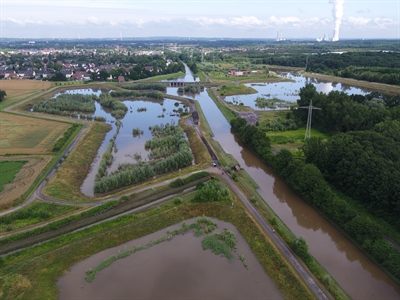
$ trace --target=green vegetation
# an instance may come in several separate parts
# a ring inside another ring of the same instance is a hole
[[[178,178],[170,183],[169,186],[172,187],[180,187],[192,181],[209,176],[209,173],[204,171],[200,172],[199,172],[192,174],[189,176],[185,178]]]
[[[224,201],[228,201],[228,202],[233,200],[232,196],[228,188],[217,181],[216,180],[212,180],[206,184],[202,184],[198,186],[197,186],[195,195],[194,196],[192,200],[194,202],[205,202]]]
[[[129,185],[141,182],[155,175],[169,172],[191,165],[193,158],[189,144],[185,138],[183,130],[180,126],[167,124],[164,126],[153,126],[152,131],[153,139],[145,142],[145,148],[150,149],[149,162],[136,164],[119,164],[118,170],[109,175],[106,170],[107,166],[107,162],[112,162],[112,150],[114,142],[110,141],[109,151],[106,151],[100,164],[99,170],[95,180],[94,191],[100,193],[104,193],[120,187]]]
[[[97,123],[92,123],[81,141],[68,156],[68,157],[58,169],[57,171],[45,186],[44,193],[49,196],[56,199],[64,199],[73,202],[87,201],[88,200],[92,201],[93,199],[82,194],[80,187],[87,176],[90,169],[91,165],[97,154],[98,150],[104,139],[106,134],[110,129],[109,124]]]
[[[157,82],[161,80],[173,80],[185,75],[185,73],[181,71],[180,72],[172,73],[171,74],[159,75],[148,78],[137,80],[137,82]],[[183,65],[182,66],[184,69]]]
[[[0,217],[0,233],[4,233],[8,231],[16,230],[38,223],[58,217],[69,213],[78,209],[78,208],[73,206],[67,205],[62,205],[38,201],[36,201],[30,205],[10,214]]]
[[[112,114],[115,118],[120,119],[124,117],[128,109],[122,102],[114,98],[108,93],[102,93],[99,98],[99,103],[104,107],[110,108],[112,109],[111,116]]]
[[[72,124],[68,129],[63,135],[61,138],[56,141],[52,148],[52,152],[57,152],[62,149],[65,145],[75,133],[76,131],[81,129],[82,127],[82,125],[78,124]]]
[[[233,207],[225,202],[219,202],[195,204],[184,202],[189,204],[177,206],[171,204],[140,214],[126,215],[52,240],[7,256],[0,270],[0,285],[8,287],[3,290],[3,297],[9,299],[26,298],[28,294],[30,299],[56,299],[59,291],[56,285],[57,279],[78,262],[102,250],[119,245],[130,240],[141,237],[191,218],[204,214],[233,224],[245,239],[268,275],[272,278],[286,299],[316,299],[312,292],[303,285],[290,267],[265,237],[244,210],[239,201]],[[22,278],[27,284],[22,289],[20,283]],[[20,279],[16,282],[16,276]]]
[[[109,93],[113,97],[117,97],[122,98],[126,97],[131,98],[145,98],[160,99],[160,100],[164,99],[164,95],[162,92],[158,91],[147,92],[143,92],[131,90],[132,91],[126,90],[116,90]]]
[[[166,91],[166,84],[158,83],[135,83],[137,84],[125,85],[121,85],[122,88],[132,90],[156,90],[164,92]]]
[[[220,96],[229,96],[234,95],[249,94],[253,94],[258,92],[254,89],[250,87],[241,84],[239,85],[231,84],[227,84],[225,85],[224,85],[217,90]]]
[[[0,192],[4,189],[4,185],[12,182],[17,174],[27,161],[1,161],[0,164],[1,173],[0,180]]]
[[[45,101],[39,102],[33,105],[32,109],[36,112],[44,112],[52,114],[70,116],[72,112],[94,112],[95,108],[94,101],[97,100],[97,96],[93,95],[71,94],[62,94],[54,98],[52,98]]]
[[[216,229],[216,224],[209,220],[205,216],[201,217],[198,217],[196,222],[188,225],[184,221],[181,227],[172,231],[167,230],[167,234],[163,236],[144,245],[134,246],[133,248],[127,249],[119,253],[108,258],[101,263],[93,269],[91,269],[86,272],[87,276],[85,280],[89,282],[92,282],[98,272],[106,268],[118,259],[126,257],[138,251],[147,249],[153,246],[161,243],[165,241],[169,240],[174,236],[187,231],[195,229],[199,232],[205,231],[207,234],[211,228],[211,232],[215,227]]]
[[[232,250],[236,250],[236,238],[234,233],[224,228],[222,232],[211,235],[204,238],[202,242],[202,246],[204,250],[209,249],[215,254],[218,255],[222,254],[230,261],[233,259]]]
[[[276,98],[277,97],[271,98],[257,97],[255,101],[257,107],[262,109],[266,108],[273,109],[281,108],[285,108],[287,109],[292,107],[297,106],[297,105],[291,102],[283,100]]]
[[[308,64],[307,71],[332,75],[348,78],[391,84],[400,84],[400,73],[399,68],[400,54],[396,52],[370,52],[351,52],[343,53],[339,55],[334,53],[323,55],[314,56],[310,57]]]

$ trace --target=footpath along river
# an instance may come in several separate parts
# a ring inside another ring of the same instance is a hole
[[[268,204],[296,236],[303,235],[309,246],[310,252],[353,299],[400,299],[400,287],[317,212],[300,198],[240,141],[231,131],[231,127],[206,91],[193,97],[199,101],[206,118],[214,134],[214,139],[219,142],[225,152],[232,154],[244,170],[253,178],[260,188],[258,192]]]

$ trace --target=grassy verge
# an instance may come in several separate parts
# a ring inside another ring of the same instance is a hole
[[[134,82],[154,82],[162,80],[173,80],[179,77],[184,76],[185,76],[185,73],[183,72],[177,72],[179,73],[174,73],[170,74],[160,75],[144,79],[141,79]]]
[[[210,98],[214,101],[217,106],[229,123],[232,119],[236,118],[236,114],[234,112],[219,101],[218,100],[215,95],[212,89],[207,89],[207,92]]]
[[[257,185],[245,171],[236,172],[236,174],[241,174],[238,177],[238,185],[247,196],[256,208],[264,217],[268,221],[276,228],[276,230],[285,242],[286,242],[289,246],[296,237],[279,218],[256,191]],[[313,258],[310,260],[312,264],[310,268],[307,267],[303,261],[299,258],[303,265],[310,270],[310,272],[315,278],[316,282],[320,281],[320,284],[325,290],[329,288],[329,292],[333,294],[338,299],[349,299],[349,297],[346,293],[340,286],[318,262]],[[210,96],[221,110],[228,122],[230,122],[230,117],[232,112],[218,101],[210,90],[208,90]]]
[[[198,78],[199,76],[200,81],[202,82],[206,82],[207,78],[206,77],[203,73],[203,72],[200,71],[195,74]]]
[[[292,241],[297,238],[269,206],[259,194],[256,190],[258,187],[254,180],[244,171],[242,170],[237,172],[238,176],[236,183],[241,189],[257,210],[273,227],[290,249],[291,247]],[[310,268],[298,257],[299,260],[306,269],[308,269],[316,282],[321,281],[320,286],[328,295],[331,294],[337,299],[350,299],[350,298],[337,282],[333,279],[323,266],[318,263],[314,258],[311,259],[312,263]]]
[[[72,206],[66,205],[62,205],[45,202],[37,200],[31,204],[17,211],[7,215],[0,217],[0,234],[4,234],[8,232],[23,229],[32,225],[38,224],[70,213],[79,209],[80,208]]]
[[[80,188],[90,169],[91,164],[95,158],[98,150],[102,143],[106,134],[110,129],[109,125],[101,123],[92,123],[90,127],[79,143],[64,162],[46,185],[44,189],[45,194],[53,198],[62,199],[70,201],[78,201],[93,200],[93,199],[82,194]]]
[[[76,263],[100,251],[149,234],[188,219],[202,215],[216,218],[233,224],[243,236],[267,273],[274,281],[286,299],[317,299],[298,278],[291,268],[265,237],[244,210],[240,202],[232,207],[230,203],[212,203],[195,204],[189,203],[175,206],[171,203],[138,215],[128,215],[54,239],[37,246],[6,257],[4,264],[0,271],[0,283],[3,287],[3,299],[56,299],[59,291],[56,286],[57,279]]]
[[[70,215],[69,217],[61,219],[30,231],[23,232],[7,237],[0,239],[0,246],[1,244],[0,254],[7,253],[30,246],[85,227],[131,210],[150,203],[162,198],[170,196],[174,194],[179,193],[186,189],[194,187],[199,183],[207,181],[211,178],[208,176],[189,182],[178,188],[173,188],[168,186],[164,186],[143,191],[137,194],[133,194],[129,196],[124,196],[117,200],[110,201],[75,215]]]
[[[204,144],[197,133],[195,128],[185,123],[186,118],[181,118],[179,122],[179,124],[184,130],[186,134],[189,141],[191,150],[194,156],[195,162],[195,163],[199,165],[206,164],[210,163],[212,159],[211,158]]]

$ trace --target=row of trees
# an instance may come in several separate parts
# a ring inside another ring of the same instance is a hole
[[[156,91],[146,92],[142,92],[131,90],[117,90],[110,92],[110,94],[113,97],[118,97],[141,98],[147,98],[160,99],[164,99],[164,95],[162,92]]]
[[[134,90],[156,90],[164,92],[166,91],[166,84],[158,83],[136,83],[138,84],[124,85],[120,86],[125,89]]]
[[[84,112],[95,112],[95,106],[94,101],[98,99],[95,95],[70,94],[61,94],[55,98],[47,99],[49,100],[39,102],[33,105],[33,111],[38,112],[44,112],[54,114],[60,114],[64,111],[71,112],[75,111]]]
[[[204,85],[187,85],[183,87],[184,88],[180,87],[178,89],[178,93],[182,93],[186,92],[191,93],[199,93],[204,90]]]
[[[191,164],[193,160],[193,156],[191,152],[189,144],[185,139],[183,129],[176,125],[171,125],[167,123],[165,126],[156,126],[152,127],[153,139],[150,141],[146,141],[146,148],[151,149],[149,156],[151,160],[147,162],[139,161],[139,164],[123,164],[118,167],[118,170],[107,176],[106,168],[107,166],[107,157],[104,157],[100,165],[99,172],[95,179],[94,191],[100,193],[107,192],[111,190],[143,181],[155,175],[173,171],[187,166]],[[110,152],[111,155],[112,146]]]
[[[268,164],[306,201],[321,211],[339,227],[355,239],[361,247],[373,255],[373,257],[390,271],[396,278],[400,279],[400,250],[384,239],[383,233],[375,222],[366,217],[362,217],[332,190],[319,169],[314,164],[306,163],[294,158],[292,154],[287,150],[283,149],[277,155],[273,155],[271,151],[259,146],[257,142],[261,142],[261,136],[255,136],[254,141],[249,140],[244,134],[247,127],[253,127],[246,124],[246,120],[238,118],[231,121],[232,128],[237,132],[242,139],[262,160]],[[341,153],[335,154],[333,150],[329,154],[339,158]],[[366,170],[361,169],[357,172],[370,172],[375,170],[368,169]],[[266,135],[264,144],[268,144]],[[316,152],[309,150],[309,154]],[[342,174],[348,177],[351,174]],[[371,150],[366,152],[371,155]],[[380,164],[374,166],[380,168]]]

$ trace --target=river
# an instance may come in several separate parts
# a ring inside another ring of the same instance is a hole
[[[200,94],[195,95],[201,106],[207,120],[214,134],[214,138],[226,152],[232,154],[244,170],[253,178],[260,188],[258,192],[279,217],[296,236],[303,235],[309,246],[309,251],[353,299],[400,299],[400,287],[336,229],[311,207],[306,203],[281,180],[238,139],[231,131],[231,127],[206,91]]]

